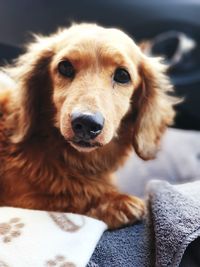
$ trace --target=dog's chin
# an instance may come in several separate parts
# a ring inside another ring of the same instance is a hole
[[[95,150],[102,146],[100,143],[92,143],[85,141],[70,141],[72,140],[68,141],[72,147],[79,151],[80,152],[90,152]]]

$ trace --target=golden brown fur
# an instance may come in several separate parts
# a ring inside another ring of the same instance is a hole
[[[106,29],[92,24],[81,24],[59,31],[55,34],[48,37],[36,37],[36,41],[28,46],[27,52],[19,58],[14,66],[5,69],[15,82],[16,86],[0,86],[0,205],[11,206],[34,209],[72,212],[84,214],[103,220],[112,228],[120,227],[142,218],[144,211],[144,203],[136,197],[120,194],[112,183],[113,173],[125,160],[132,148],[143,159],[153,158],[159,146],[160,139],[167,125],[172,123],[174,115],[172,106],[176,101],[167,95],[172,88],[165,74],[165,67],[156,59],[146,57],[129,37],[117,29]],[[104,115],[105,123],[102,133],[95,139],[102,146],[94,149],[80,148],[70,142],[73,132],[70,125],[70,114],[74,108],[94,112],[99,111]],[[73,81],[59,75],[57,69],[58,64],[62,59],[67,59],[75,65],[76,75]],[[123,86],[113,82],[112,77],[114,70],[120,66],[127,67],[131,76],[131,82]]]

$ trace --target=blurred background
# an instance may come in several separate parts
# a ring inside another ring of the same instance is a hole
[[[0,64],[2,65],[16,57],[23,52],[23,44],[30,40],[30,32],[46,34],[52,33],[59,27],[67,27],[73,22],[95,22],[104,26],[117,27],[123,30],[133,37],[134,40],[140,44],[145,53],[152,55],[163,55],[169,67],[169,75],[175,87],[176,94],[185,98],[184,102],[176,107],[177,113],[174,129],[170,129],[164,137],[162,145],[162,149],[156,160],[145,163],[134,155],[123,169],[117,174],[120,178],[118,182],[122,190],[140,195],[144,194],[144,188],[147,181],[152,178],[166,179],[171,182],[181,182],[190,181],[196,179],[200,176],[200,136],[199,132],[200,128],[200,0],[169,0],[165,1],[159,0],[77,0],[70,1],[66,0],[0,0]]]

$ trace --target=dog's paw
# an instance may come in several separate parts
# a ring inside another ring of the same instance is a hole
[[[139,198],[136,197],[123,194],[112,194],[114,195],[109,195],[105,201],[99,205],[99,206],[96,210],[91,213],[91,216],[96,215],[95,217],[102,220],[107,224],[109,229],[115,229],[120,228],[124,226],[130,225],[138,221],[142,220],[146,212],[146,209],[144,201]]]
[[[128,225],[130,225],[144,218],[145,212],[145,206],[144,202],[140,199],[136,197],[127,195],[119,195],[113,199],[113,202],[109,203],[108,204],[107,217],[108,215],[107,221],[108,227],[111,229],[119,228]]]

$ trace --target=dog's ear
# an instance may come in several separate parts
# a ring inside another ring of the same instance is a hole
[[[50,120],[52,109],[50,105],[51,101],[52,88],[50,76],[49,71],[49,67],[51,59],[53,55],[53,51],[50,46],[51,42],[48,42],[47,38],[36,37],[36,41],[28,46],[27,52],[18,59],[14,67],[8,68],[8,72],[14,79],[16,83],[17,87],[16,91],[17,98],[17,102],[20,103],[19,111],[17,119],[17,129],[16,134],[12,137],[13,142],[17,143],[24,142],[29,137],[41,129],[41,127],[45,127],[42,122],[46,124]]]
[[[154,58],[150,58],[144,55],[143,56],[140,65],[139,70],[141,79],[141,83],[139,87],[135,90],[133,97],[133,103],[132,103],[135,114],[135,119],[133,133],[133,146],[136,152],[141,158],[145,160],[149,159],[154,158],[157,151],[159,147],[159,142],[162,135],[167,126],[172,124],[175,113],[173,109],[173,104],[177,103],[177,99],[168,94],[174,90],[168,78],[165,73],[166,71],[166,66],[161,63],[160,59]]]

